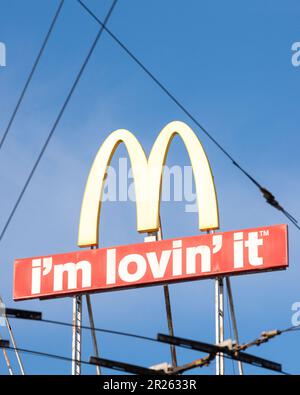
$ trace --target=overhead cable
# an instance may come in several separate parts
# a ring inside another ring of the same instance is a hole
[[[109,19],[118,0],[114,0],[109,10],[101,28],[95,38],[82,65],[68,94],[54,123],[42,148],[36,160],[16,201],[2,230],[0,234],[0,243],[3,238],[10,223],[24,195],[39,164],[48,146],[53,135],[56,130],[59,123],[76,88],[87,65],[89,61],[104,30],[105,26]]]
[[[13,123],[20,107],[34,74],[43,54],[55,25],[65,0],[61,0],[59,4],[58,8],[53,18],[44,40],[36,58],[23,88],[10,118],[0,141],[0,151],[7,137]]]
[[[283,213],[287,219],[293,223],[298,230],[300,230],[297,219],[292,216],[289,212],[282,207],[271,192],[264,187],[239,164],[229,152],[213,136],[187,108],[179,99],[174,96],[171,92],[149,69],[112,31],[108,28],[84,2],[80,0],[77,0],[79,3],[86,11],[109,35],[129,56],[151,79],[185,114],[189,118],[199,127],[202,131],[222,152],[232,163],[235,166],[260,190],[267,203]]]

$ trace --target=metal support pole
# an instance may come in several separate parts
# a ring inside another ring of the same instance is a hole
[[[215,281],[215,310],[216,332],[216,344],[221,344],[224,340],[224,295],[223,282],[223,278],[219,277]],[[225,375],[224,357],[222,353],[219,353],[216,357],[216,375]]]
[[[10,336],[15,353],[20,369],[21,373],[21,375],[25,375],[24,367],[19,354],[14,336],[12,330],[10,323],[5,313],[5,320],[8,331]]]
[[[81,340],[82,318],[82,296],[77,295],[73,297],[73,317],[72,340],[72,375],[81,375]]]
[[[94,323],[92,307],[90,295],[88,294],[86,294],[86,299],[88,312],[92,338],[95,356],[98,358],[99,358],[99,353],[96,335],[95,331],[95,327]],[[101,375],[101,370],[100,366],[96,365],[96,371],[97,375]]]
[[[168,327],[169,334],[170,336],[174,336],[174,331],[171,306],[169,290],[168,284],[163,286],[164,292],[165,306],[166,310]],[[146,242],[147,242],[155,240],[162,240],[162,233],[161,224],[160,222],[160,227],[158,232],[149,233],[147,238],[146,236],[144,240]],[[172,362],[172,367],[177,367],[177,358],[176,349],[175,345],[170,345],[170,349]]]
[[[215,279],[215,340],[216,344],[221,344],[224,340],[224,297],[223,278],[219,277]],[[216,375],[224,375],[225,373],[224,354],[220,353],[216,355]],[[209,234],[214,234],[214,230],[206,232]]]
[[[10,361],[9,357],[5,348],[3,348],[3,352],[4,356],[7,366],[8,370],[10,375],[14,375],[12,367],[10,363]],[[2,340],[1,334],[0,336],[0,340]]]
[[[170,300],[169,289],[168,285],[164,285],[164,293],[166,310],[168,325],[169,336],[174,336],[174,330],[173,326],[172,313]],[[172,367],[177,367],[177,360],[176,349],[174,345],[170,345],[171,356],[172,360]]]
[[[226,283],[228,295],[230,309],[230,313],[233,325],[234,335],[237,344],[239,344],[239,338],[238,333],[237,324],[234,306],[232,292],[230,278],[228,277],[226,277]],[[243,369],[243,365],[241,361],[238,361],[239,374],[242,375],[244,374]]]

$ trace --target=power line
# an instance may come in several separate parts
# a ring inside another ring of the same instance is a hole
[[[174,373],[182,373],[187,370],[197,367],[201,367],[208,366],[214,358],[215,355],[209,355],[201,359],[174,369]],[[51,358],[68,362],[72,362],[74,360],[72,358],[54,354],[17,347],[17,351],[21,353],[26,353],[38,356]],[[269,369],[270,367],[265,366],[256,364],[255,360],[265,361],[265,363],[271,361],[264,360],[258,357],[251,356],[248,354],[243,354],[237,353],[237,355],[233,355],[235,354],[225,356],[226,358],[231,359],[237,359],[242,358],[245,363],[253,364],[261,368]],[[101,359],[104,364],[100,366],[105,366],[111,368],[119,370],[117,365],[128,365],[130,364],[116,362],[107,360]],[[148,338],[141,336],[135,335],[133,336],[146,340],[156,341],[158,343],[163,343],[165,342],[156,339]],[[90,362],[81,359],[80,363],[88,365],[94,365],[96,361]],[[4,346],[5,348],[10,350],[14,350],[14,348],[9,346]],[[121,332],[113,331],[109,331],[110,333],[121,334]],[[250,361],[249,357],[254,358],[254,362]],[[219,346],[210,345],[208,346],[215,348]],[[281,370],[280,369],[280,373],[289,374]],[[178,346],[187,347],[181,344],[178,344]],[[227,350],[222,348],[223,352]],[[133,334],[125,334],[131,336]],[[249,360],[245,360],[246,356]],[[215,354],[215,350],[214,352],[211,354]]]
[[[146,368],[135,365],[130,364],[101,358],[91,357],[90,361],[82,360],[78,361],[82,364],[93,366],[97,365],[109,368],[110,369],[128,372],[135,374],[143,374],[162,375],[166,373],[161,370],[155,370],[150,368]],[[20,353],[32,354],[31,355],[49,358],[66,362],[73,362],[72,358],[56,354],[48,353],[29,349],[21,348],[17,348]],[[14,348],[2,342],[1,347],[6,350],[14,350]]]
[[[107,14],[102,26],[99,31],[80,69],[65,101],[55,121],[35,163],[15,204],[4,226],[0,235],[0,243],[15,213],[32,178],[41,160],[56,129],[73,94],[84,71],[93,52],[105,28],[105,26],[109,19],[118,0],[114,0]]]
[[[72,362],[72,358],[55,354],[48,353],[29,349],[21,348],[17,347],[19,348],[17,349],[20,353],[24,353],[31,354],[37,356],[45,357],[68,362]],[[87,361],[83,360],[81,360],[80,363],[88,365],[93,365],[93,364]],[[7,347],[5,347],[5,349],[12,350],[14,350],[13,347],[9,346]]]
[[[212,349],[214,353],[219,352],[221,348],[223,352],[229,352],[230,355],[224,355],[225,358],[233,360],[234,359],[239,360],[239,357],[244,358],[243,362],[252,364],[262,368],[270,368],[262,365],[266,363],[271,362],[254,356],[249,357],[256,359],[259,363],[263,362],[265,363],[259,365],[254,361],[247,360],[249,355],[243,353],[239,355],[239,351],[243,351],[253,346],[257,346],[281,334],[298,330],[300,330],[300,325],[296,325],[282,330],[275,330],[262,332],[261,336],[250,342],[239,345],[233,346],[232,351],[226,348],[217,345],[213,345],[187,340],[197,345],[195,346],[202,345],[204,351],[208,351]],[[68,327],[72,327],[72,324],[56,320],[42,319],[41,313],[35,312],[30,312],[12,309],[6,309],[5,313],[11,318],[22,319],[41,322]],[[165,339],[160,338],[160,336],[176,341],[180,338],[163,335],[158,335],[158,339],[150,337],[121,331],[100,328],[93,328],[83,325],[81,329],[90,330],[92,329],[99,332],[134,338],[141,340],[159,343],[166,343]],[[205,357],[182,366],[178,368],[178,373],[198,367],[208,366],[215,358],[211,355]],[[181,347],[187,347],[187,345],[179,342],[177,345]],[[60,357],[58,358],[72,361],[72,358]],[[281,370],[281,374],[290,374]],[[23,350],[18,348],[21,352]],[[188,348],[192,348],[189,345]]]
[[[32,79],[40,60],[49,40],[51,34],[55,25],[65,0],[61,0],[59,4],[58,8],[54,16],[44,40],[36,58],[32,68],[29,74],[23,89],[11,116],[4,132],[2,138],[0,142],[0,151],[2,147],[10,130],[24,97]]]
[[[157,342],[157,339],[142,335],[139,335],[127,332],[113,330],[101,328],[93,328],[89,326],[83,325],[80,327],[85,330],[89,330],[93,329],[97,332],[99,332],[111,334],[128,337],[134,338],[142,340],[145,340],[153,342]],[[45,323],[63,326],[72,327],[74,326],[70,323],[57,321],[54,320],[42,319],[41,321]]]
[[[238,344],[232,347],[233,355],[227,355],[224,352],[224,358],[228,359],[232,361],[235,359],[234,354],[247,349],[253,346],[258,346],[281,334],[295,331],[300,330],[300,325],[296,325],[282,330],[274,330],[262,332],[261,336],[257,338],[250,342],[239,345]],[[182,373],[186,371],[194,368],[208,366],[214,359],[217,354],[212,352],[206,356],[200,359],[191,362],[177,368],[172,371]],[[175,343],[179,346],[184,346],[188,348],[194,348],[187,344],[181,344]],[[280,372],[284,375],[291,375],[290,373],[286,372],[281,369]],[[195,342],[196,345],[202,343],[200,342]],[[207,345],[208,344],[204,344],[204,351]],[[210,345],[214,348],[216,345]],[[259,367],[264,367],[260,366],[256,365]],[[164,335],[162,336],[169,337]],[[176,340],[176,337],[173,339]],[[250,363],[245,361],[243,362]]]
[[[106,367],[110,369],[137,374],[141,374],[162,375],[167,374],[162,370],[156,370],[152,368],[146,368],[139,366],[127,363],[100,358],[92,356],[89,361],[82,360],[78,361],[82,364],[94,366],[96,365]],[[50,358],[67,362],[72,362],[73,360],[72,358],[56,354],[49,353],[28,349],[22,348],[18,348],[19,353],[25,353],[37,356]],[[13,347],[9,346],[9,341],[0,341],[0,348],[7,350],[14,350]]]
[[[282,333],[286,333],[288,332],[300,330],[300,324],[296,325],[295,325],[287,328],[280,331]]]
[[[279,204],[274,195],[264,187],[241,166],[233,157],[211,134],[186,107],[182,102],[173,95],[170,91],[145,65],[142,61],[138,59],[128,47],[109,29],[105,25],[81,0],[77,0],[79,3],[87,12],[111,37],[129,56],[153,81],[196,125],[200,128],[203,132],[223,153],[232,163],[235,166],[260,190],[267,203],[282,212],[286,217],[290,221],[300,230],[300,227],[297,220]]]
[[[260,336],[257,338],[247,343],[241,344],[236,346],[235,349],[236,351],[244,350],[252,346],[258,346],[269,341],[269,340],[274,338],[284,333],[292,332],[295,331],[300,330],[300,325],[296,325],[282,330],[278,329],[267,331],[262,332]]]
[[[142,340],[145,340],[153,342],[158,342],[157,339],[150,337],[135,334],[127,332],[113,330],[102,328],[93,328],[89,326],[83,325],[80,327],[85,330],[92,330],[92,329],[98,332],[116,335],[134,338]],[[62,326],[67,327],[73,327],[73,324],[66,322],[59,321],[55,320],[45,319],[38,319],[26,318],[19,316],[20,317],[15,316],[15,317],[12,316],[11,318],[30,320],[32,321],[32,320],[49,324]]]
[[[32,321],[36,321],[54,325],[69,327],[73,327],[73,324],[67,322],[56,320],[46,319],[42,318],[42,313],[30,311],[14,309],[10,308],[6,308],[4,314],[9,317],[15,319],[20,319]],[[250,342],[242,344],[238,344],[235,346],[235,350],[243,350],[255,345],[259,345],[266,342],[275,337],[282,334],[295,331],[300,330],[300,324],[298,325],[292,326],[281,330],[277,329],[269,331],[263,331],[259,337]],[[99,332],[128,337],[136,338],[141,340],[145,340],[153,342],[157,342],[159,341],[155,338],[143,335],[139,335],[128,332],[112,330],[111,329],[92,327],[85,325],[81,325],[82,329],[87,330],[94,330],[97,332]]]
[[[142,368],[135,365],[102,359],[91,357],[90,361],[80,360],[80,363],[86,365],[93,366],[101,361],[101,366],[116,370],[129,371],[124,369],[125,366],[133,367],[136,368],[145,369],[144,373],[149,374],[153,369]],[[52,359],[59,360],[67,362],[73,362],[72,358],[56,354],[49,353],[28,349],[18,347],[18,351],[21,353],[24,353],[36,356],[44,357]],[[208,366],[212,360],[212,356],[208,356],[200,359],[198,364],[191,367],[192,363],[184,365],[185,369],[181,369],[178,366],[178,373],[183,373],[183,372],[193,368],[200,367]],[[163,374],[163,371],[153,371],[153,374]],[[13,347],[9,346],[5,346],[5,349],[9,350],[13,350]],[[291,374],[284,371],[279,372],[285,375],[289,375]],[[224,357],[228,359],[232,359],[228,356]],[[138,373],[141,374],[141,371]]]
[[[129,367],[139,368],[140,370],[139,374],[148,374],[153,371],[153,374],[163,374],[163,371],[155,371],[152,369],[143,368],[135,365],[102,359],[91,357],[90,361],[80,360],[80,363],[86,365],[93,366],[98,363],[101,363],[101,366],[116,370],[128,371],[128,369],[126,370],[125,367]],[[18,347],[19,352],[41,357],[64,361],[65,362],[72,362],[73,360],[72,358],[56,354],[49,353],[23,348]],[[208,356],[183,366],[186,369],[181,369],[178,366],[178,373],[182,373],[185,371],[198,367],[203,367],[209,365],[213,358],[214,357]],[[10,350],[15,350],[10,346],[5,346],[5,349]],[[285,375],[290,375],[289,373],[283,371],[279,372]],[[224,357],[228,359],[232,359],[228,356]],[[144,369],[144,372],[142,373],[141,369]],[[195,363],[198,361],[198,364]]]
[[[189,370],[191,370],[197,368],[208,367],[214,360],[216,356],[216,354],[211,353],[202,358],[193,361],[178,367],[174,368],[170,373],[173,374],[181,374]],[[229,359],[227,360],[235,361],[232,357],[225,354],[224,353],[224,358]],[[282,370],[279,372],[284,375],[292,375]],[[262,368],[264,368],[261,366],[257,366]]]
[[[219,353],[225,354],[232,359],[243,362],[248,364],[267,369],[281,373],[282,372],[282,368],[281,364],[259,357],[249,354],[242,352],[233,347],[233,344],[232,340],[227,341],[228,345],[218,345],[206,343],[184,338],[162,334],[158,334],[157,339],[162,342],[169,344],[173,344],[177,346],[198,351],[205,352],[211,355],[216,355]]]

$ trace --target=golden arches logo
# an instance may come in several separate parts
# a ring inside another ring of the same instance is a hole
[[[137,220],[137,231],[142,233],[158,231],[160,224],[159,216],[163,169],[170,145],[175,135],[179,135],[184,143],[191,161],[195,183],[198,208],[199,230],[219,229],[218,205],[214,181],[209,162],[201,143],[191,128],[183,122],[175,121],[165,126],[158,136],[153,146],[148,159],[140,143],[132,133],[124,129],[116,130],[107,137],[97,153],[91,168],[88,178],[83,198],[81,210],[78,237],[78,245],[81,247],[94,246],[98,245],[99,231],[99,222],[102,196],[107,168],[119,144],[124,143],[128,152],[131,163],[135,189]]]

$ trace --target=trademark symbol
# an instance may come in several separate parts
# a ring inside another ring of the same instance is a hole
[[[261,237],[265,237],[269,236],[269,230],[260,230],[260,235]]]

